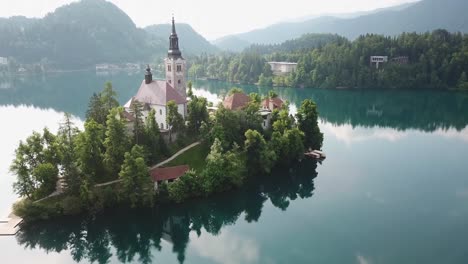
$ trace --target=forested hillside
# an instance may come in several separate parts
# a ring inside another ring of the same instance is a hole
[[[468,70],[468,35],[459,33],[450,33],[444,30],[437,30],[431,33],[418,34],[414,33],[405,33],[397,37],[391,37],[369,34],[352,41],[332,35],[310,35],[278,45],[255,46],[240,54],[226,54],[222,56],[208,56],[198,58],[190,70],[191,76],[213,78],[242,83],[257,83],[261,85],[273,85],[282,86],[328,88],[344,87],[351,88],[453,88],[468,89],[468,82],[466,74]],[[284,61],[297,62],[298,66],[296,71],[286,76],[272,76],[266,61]],[[380,65],[378,70],[375,65],[370,65],[370,56],[388,56],[389,61]]]

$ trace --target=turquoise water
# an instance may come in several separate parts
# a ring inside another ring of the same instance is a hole
[[[271,176],[259,176],[243,189],[203,200],[140,211],[113,211],[90,219],[77,217],[23,227],[16,237],[0,237],[1,263],[121,263],[350,263],[365,264],[388,263],[468,263],[468,147],[468,94],[436,91],[361,91],[274,88],[282,98],[289,100],[293,113],[303,99],[312,98],[318,103],[321,121],[320,126],[325,135],[324,148],[328,158],[321,164],[306,162],[284,171],[278,170]],[[0,141],[0,218],[6,216],[15,197],[10,188],[14,178],[8,174],[8,167],[18,141],[46,125],[55,130],[64,110],[72,113],[80,126],[90,94],[100,90],[106,80],[112,80],[122,103],[136,91],[142,77],[138,75],[98,76],[91,73],[74,73],[42,77],[6,78],[0,81],[0,113],[3,123]],[[220,82],[199,81],[194,83],[195,92],[216,101],[233,85]],[[266,94],[269,88],[242,86],[245,91]]]

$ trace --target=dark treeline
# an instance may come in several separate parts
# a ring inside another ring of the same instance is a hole
[[[352,41],[320,35],[309,36],[309,41],[304,41],[304,37],[299,39],[286,42],[278,46],[254,46],[237,55],[230,54],[217,57],[201,57],[194,61],[190,73],[195,77],[206,77],[241,83],[256,83],[269,86],[274,85],[281,86],[327,88],[345,87],[350,88],[433,88],[444,89],[449,88],[468,89],[468,35],[459,33],[450,33],[444,30],[437,30],[430,33],[419,34],[415,33],[405,33],[395,37],[369,34]],[[273,76],[264,66],[268,60],[297,62],[298,66],[295,72],[287,76]],[[380,64],[379,69],[370,64],[370,56],[388,56],[389,62]],[[407,57],[409,62],[401,63],[391,60],[398,57]],[[323,46],[316,43],[328,43]]]
[[[134,262],[145,263],[152,263],[159,261],[153,252],[162,250],[162,238],[172,244],[172,250],[181,264],[185,261],[185,252],[189,242],[189,238],[191,231],[201,236],[203,229],[213,235],[218,235],[223,227],[242,220],[238,218],[243,215],[246,222],[259,222],[263,207],[267,201],[282,210],[286,210],[292,201],[312,197],[314,189],[314,180],[317,175],[315,161],[304,161],[301,165],[286,171],[276,171],[272,176],[258,177],[241,189],[226,194],[218,195],[210,199],[198,200],[178,205],[163,205],[156,207],[152,210],[110,210],[92,217],[80,216],[21,225],[21,230],[17,233],[16,238],[20,244],[27,248],[44,250],[58,253],[68,249],[74,261],[84,262],[108,263],[114,255],[122,263]]]

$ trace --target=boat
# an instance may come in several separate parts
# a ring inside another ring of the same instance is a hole
[[[318,150],[309,150],[309,151],[304,153],[305,156],[320,160],[324,160],[326,158],[326,154],[322,151]]]

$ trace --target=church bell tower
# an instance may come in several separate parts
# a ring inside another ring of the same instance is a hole
[[[175,27],[174,17],[172,17],[172,30],[171,34],[169,38],[169,46],[168,55],[165,60],[166,81],[173,87],[185,98],[186,96],[186,82],[185,78],[186,66],[186,62],[181,53],[179,49],[179,42]]]

